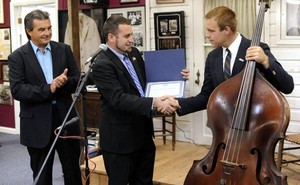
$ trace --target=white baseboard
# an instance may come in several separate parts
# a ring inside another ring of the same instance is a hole
[[[14,128],[2,127],[0,125],[0,132],[2,132],[12,134],[20,134],[20,131],[18,129]]]

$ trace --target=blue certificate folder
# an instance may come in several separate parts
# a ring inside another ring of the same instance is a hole
[[[178,97],[184,97],[185,81],[181,74],[182,68],[183,70],[186,66],[185,53],[185,49],[169,49],[167,50],[144,51],[144,56],[146,72],[147,83],[146,92],[146,97],[158,97],[162,96],[167,95]]]

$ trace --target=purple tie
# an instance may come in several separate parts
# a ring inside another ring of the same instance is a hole
[[[137,75],[135,69],[134,69],[132,64],[127,55],[126,56],[125,54],[123,59],[131,76],[142,98],[143,97],[145,96],[144,93],[143,89],[140,83]]]

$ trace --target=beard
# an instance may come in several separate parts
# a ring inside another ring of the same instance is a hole
[[[122,44],[122,45],[118,43],[120,42],[116,42],[116,47],[119,51],[123,53],[127,53],[132,51],[132,44],[131,43],[129,44]]]

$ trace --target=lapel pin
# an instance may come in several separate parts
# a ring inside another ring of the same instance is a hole
[[[244,62],[244,59],[240,58],[239,57],[239,61]]]

